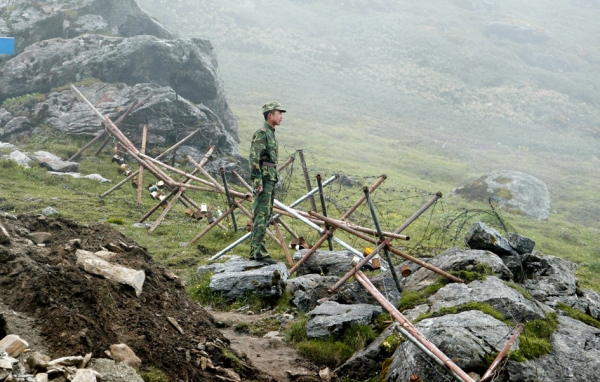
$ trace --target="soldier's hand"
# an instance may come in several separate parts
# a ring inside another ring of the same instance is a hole
[[[253,193],[256,195],[258,195],[262,193],[263,189],[263,187],[261,186],[255,186]]]

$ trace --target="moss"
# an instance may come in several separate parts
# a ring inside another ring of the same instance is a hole
[[[514,324],[508,320],[499,312],[492,308],[489,304],[485,303],[475,302],[471,302],[457,306],[442,308],[435,312],[422,314],[416,318],[415,323],[428,318],[437,317],[443,316],[449,314],[456,314],[467,311],[473,310],[477,310],[489,315],[510,326],[513,326]]]
[[[500,188],[494,192],[494,195],[506,200],[510,200],[513,199],[513,196],[509,189],[504,188]]]
[[[2,107],[14,115],[23,116],[31,116],[31,111],[35,106],[36,104],[41,102],[46,99],[45,95],[37,93],[28,94],[21,96],[7,99],[2,103]]]
[[[169,381],[168,377],[164,374],[164,372],[159,369],[152,366],[151,366],[148,371],[138,371],[138,373],[142,379],[146,382],[169,382]]]
[[[391,358],[387,358],[382,364],[382,369],[380,373],[379,377],[381,381],[385,381],[385,379],[388,373],[389,369],[393,362],[393,358],[389,357]]]
[[[123,218],[119,217],[111,217],[107,219],[107,223],[109,223],[119,225],[123,225],[125,222]]]
[[[102,82],[102,81],[96,78],[92,77],[87,77],[79,81],[72,84],[77,87],[84,86],[90,86],[94,84]],[[54,88],[51,89],[51,92],[62,92],[70,89],[70,85],[69,84]]]
[[[387,328],[394,320],[390,314],[386,312],[386,313],[381,314],[376,318],[375,323],[376,327],[379,332],[381,332]]]
[[[509,281],[504,281],[505,284],[510,287],[518,291],[526,298],[531,301],[533,301],[533,298],[529,292],[522,287],[518,285],[513,282]]]
[[[520,347],[518,351],[513,354],[512,359],[521,361],[525,360],[538,358],[550,352],[551,348],[552,348],[550,340],[552,335],[558,328],[558,321],[556,313],[550,313],[543,319],[532,320],[526,323],[523,331],[520,336]]]
[[[449,283],[449,280],[441,276],[433,283],[421,291],[406,291],[402,293],[402,299],[398,303],[398,309],[401,311],[414,308],[416,306],[427,303],[427,298],[435,293]]]
[[[449,271],[449,273],[463,280],[467,284],[473,281],[478,280],[485,280],[488,275],[494,275],[494,273],[487,264],[478,264],[470,270]]]
[[[586,324],[600,329],[600,321],[587,314],[576,309],[566,304],[562,303],[557,303],[556,307],[562,311],[568,316],[572,318],[580,321]]]
[[[239,358],[229,351],[223,348],[222,351],[223,356],[226,358],[227,362],[226,361],[226,366],[233,368],[235,372],[239,373],[243,372],[243,364],[241,360]]]
[[[381,343],[380,348],[384,353],[389,355],[393,354],[400,345],[406,341],[405,337],[403,336],[399,333],[394,333],[388,337]]]

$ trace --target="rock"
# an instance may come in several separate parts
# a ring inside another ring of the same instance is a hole
[[[35,376],[35,382],[47,382],[49,381],[48,374],[44,373],[37,373]]]
[[[33,128],[33,124],[27,117],[23,116],[19,116],[14,118],[7,123],[3,128],[0,128],[0,138],[5,138],[15,136],[25,132],[29,132]]]
[[[430,260],[429,263],[447,272],[451,271],[464,270],[471,271],[481,264],[485,265],[499,277],[505,280],[510,280],[513,275],[498,256],[488,251],[480,250],[464,250],[456,248],[452,248]],[[418,268],[409,277],[401,279],[404,290],[415,290],[419,291],[424,289],[435,282],[440,275],[426,268]]]
[[[14,145],[10,143],[8,143],[0,142],[0,150],[15,150],[17,147]]]
[[[3,338],[0,342],[0,349],[3,349],[7,353],[9,357],[19,357],[23,352],[23,351],[29,347],[29,345],[26,341],[22,339],[17,335],[9,334]]]
[[[72,380],[71,382],[95,382],[102,377],[97,371],[90,369],[77,369],[75,376]]]
[[[345,304],[355,304],[360,303],[376,305],[379,303],[377,301],[359,282],[356,281],[344,284],[334,296],[330,297],[330,300]],[[401,297],[401,295],[392,277],[389,273],[385,273],[369,277],[368,277],[373,285],[383,294],[385,298],[395,306],[396,306]]]
[[[522,236],[512,232],[509,232],[507,236],[508,241],[510,245],[517,253],[522,254],[531,253],[535,246],[535,242],[529,238]]]
[[[587,307],[583,311],[591,316],[596,319],[600,319],[600,294],[592,290],[581,288],[582,295],[579,300]]]
[[[465,236],[465,243],[472,249],[488,250],[500,256],[506,256],[517,255],[518,253],[514,250],[506,239],[502,237],[500,233],[494,229],[487,226],[481,222],[476,222],[471,226],[469,231]]]
[[[132,227],[137,228],[150,228],[151,226],[150,224],[146,223],[136,223],[132,224]]]
[[[11,238],[8,232],[5,227],[1,224],[0,225],[0,244],[9,244],[11,240]]]
[[[402,312],[402,313],[409,321],[414,322],[421,314],[425,314],[430,312],[431,308],[428,304],[422,304],[417,306],[412,309],[408,309]]]
[[[486,356],[491,353],[500,351],[510,337],[514,329],[490,316],[478,311],[468,311],[463,313],[442,316],[421,321],[416,325],[423,335],[459,366],[464,370],[486,370],[489,366]],[[425,382],[441,382],[447,380],[447,373],[419,349],[408,340],[400,345],[393,355],[385,380],[389,382],[404,382],[409,380],[412,373],[418,374]],[[518,339],[510,349],[517,350],[519,345]]]
[[[110,346],[110,355],[113,360],[118,363],[122,362],[129,366],[134,368],[138,368],[141,366],[142,362],[130,348],[125,344],[115,344]]]
[[[494,309],[503,314],[504,317],[515,322],[523,322],[546,317],[544,312],[532,301],[523,296],[519,291],[506,285],[503,281],[494,276],[489,276],[484,280],[476,280],[467,285],[455,283],[446,286],[427,299],[431,302],[431,311],[437,311],[442,308],[456,306],[472,302],[488,303]]]
[[[78,249],[76,253],[77,259],[77,265],[89,273],[102,276],[110,280],[133,287],[138,298],[142,292],[143,285],[145,280],[145,273],[141,270],[136,270],[117,265],[111,264],[90,252]]]
[[[40,163],[40,166],[46,168],[51,171],[54,172],[64,173],[69,172],[74,172],[78,170],[80,165],[79,163],[75,162],[64,161],[60,160],[61,161],[49,161]]]
[[[0,370],[13,370],[13,367],[19,364],[19,360],[16,359],[11,357],[4,356],[0,358]]]
[[[51,207],[47,207],[43,209],[42,212],[43,215],[48,216],[58,215],[59,213],[57,210]]]
[[[225,298],[232,301],[249,293],[257,294],[263,297],[272,298],[280,297],[284,292],[288,275],[288,270],[284,263],[269,264],[247,260],[243,258],[235,256],[225,263],[208,265],[199,267],[197,271],[199,275],[206,274],[207,271],[215,274],[210,279],[210,288],[213,292],[222,293]]]
[[[532,23],[521,20],[514,19],[512,20],[490,22],[485,29],[484,34],[488,35],[494,35],[508,39],[520,43],[528,43],[539,44],[544,42],[551,38],[552,34],[545,29]]]
[[[533,297],[552,306],[557,302],[576,295],[578,282],[575,275],[577,269],[577,265],[561,258],[550,256],[545,256],[533,251],[533,253],[524,255],[522,261],[525,274],[525,278],[523,284]]]
[[[52,233],[44,232],[36,232],[28,234],[28,238],[30,239],[36,244],[45,244],[49,243],[53,240],[54,236]]]
[[[8,159],[9,159],[17,163],[22,166],[27,167],[25,168],[30,168],[29,164],[30,164],[31,160],[28,156],[17,150],[15,150],[9,155]]]
[[[306,274],[308,275],[299,276],[288,280],[286,289],[294,294],[293,303],[297,308],[304,312],[307,312],[313,309],[318,305],[317,301],[325,297],[329,297],[328,289],[334,285],[340,278],[336,276],[321,276],[317,274]]]
[[[523,282],[525,276],[523,267],[522,262],[522,255],[512,256],[502,256],[500,257],[503,262],[513,275],[512,279],[518,282]]]
[[[60,172],[48,171],[47,174],[52,175],[64,176],[62,175],[70,176],[77,179],[82,178],[89,179],[97,181],[101,183],[105,183],[112,182],[112,180],[107,179],[98,174],[95,174],[83,175],[79,173],[69,172]]]
[[[62,357],[48,362],[48,367],[63,366],[76,366],[80,364],[84,361],[84,357],[78,356],[70,356],[66,357]]]
[[[323,251],[317,250],[314,254],[299,267],[296,273],[299,276],[310,274],[318,274],[328,276],[344,276],[352,267],[351,262],[355,255],[348,251]],[[308,250],[300,250],[294,254],[293,258],[296,262],[300,260]],[[367,266],[362,269],[369,269]]]
[[[487,203],[490,198],[502,208],[512,211],[518,211],[539,220],[548,220],[551,208],[551,202],[548,190],[544,182],[537,178],[527,174],[515,171],[499,171],[486,174],[476,180],[456,189],[452,190],[451,195],[457,196],[461,196],[469,200],[477,201]]]
[[[560,58],[555,55],[550,53],[530,50],[525,50],[521,55],[521,57],[525,63],[531,66],[537,67],[554,72],[562,72],[575,71],[579,68],[576,63],[566,59]]]
[[[27,360],[27,364],[30,368],[32,370],[38,370],[45,371],[48,365],[48,362],[50,362],[50,357],[47,356],[38,352],[33,352],[28,356]]]
[[[108,83],[116,83],[123,82],[131,86],[142,83],[150,83],[171,87],[178,95],[198,104],[203,104],[217,116],[209,119],[219,120],[236,140],[238,135],[237,124],[227,102],[223,85],[217,66],[216,57],[210,41],[198,39],[181,40],[165,40],[152,36],[146,35],[127,38],[96,35],[84,35],[68,40],[58,38],[39,42],[27,47],[24,52],[9,60],[4,66],[0,75],[0,100],[30,93],[49,93],[51,89],[92,77]],[[185,126],[185,121],[177,121]],[[62,57],[58,61],[54,57]]]
[[[335,376],[354,380],[365,381],[378,375],[381,371],[382,363],[393,354],[396,348],[388,348],[383,344],[388,338],[396,333],[399,323],[394,323],[384,330],[371,344],[355,353],[345,362],[334,371]]]
[[[62,159],[54,154],[44,151],[37,151],[31,155],[31,159],[35,161],[40,164],[51,161],[62,161]]]
[[[91,360],[89,367],[99,372],[102,376],[102,382],[143,382],[143,380],[131,366],[121,362],[117,363],[113,360],[101,358]]]
[[[308,338],[327,339],[329,335],[338,336],[348,327],[354,324],[361,324],[366,325],[370,324],[373,319],[382,313],[382,308],[378,306],[363,304],[346,305],[331,301],[327,301],[314,309],[308,313],[309,319],[306,328]]]
[[[330,369],[326,367],[326,368],[320,370],[319,373],[319,377],[320,377],[322,382],[330,382],[331,380]]]
[[[27,46],[40,41],[59,37],[72,38],[85,33],[99,33],[115,35],[120,35],[126,37],[138,35],[151,35],[162,38],[173,38],[173,34],[163,26],[140,9],[134,0],[76,0],[66,0],[42,8],[34,2],[26,1],[14,3],[12,12],[5,12],[3,19],[10,23],[12,34],[15,38],[15,51],[20,54]]]
[[[600,330],[596,329],[569,317],[559,317],[559,329],[551,336],[551,352],[537,359],[530,360],[520,363],[510,360],[504,370],[504,380],[517,381],[535,381],[546,382],[569,381],[597,381],[600,374]]]

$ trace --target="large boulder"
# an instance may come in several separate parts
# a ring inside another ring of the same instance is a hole
[[[59,37],[66,38],[73,38],[85,33],[99,33],[127,37],[138,35],[151,35],[161,38],[169,39],[175,37],[166,28],[143,11],[134,0],[63,0],[59,1],[45,0],[30,1],[26,0],[22,0],[15,2],[11,2],[9,7],[4,7],[0,15],[0,20],[4,26],[2,33],[15,37],[15,49],[18,54],[28,46],[36,42]]]
[[[346,305],[331,301],[326,301],[308,313],[309,319],[306,328],[307,338],[327,339],[330,335],[335,337],[341,335],[345,329],[355,324],[369,325],[382,311],[382,307],[366,304],[360,304]]]
[[[0,130],[0,138],[5,139],[18,135],[20,135],[25,132],[29,132],[33,127],[32,122],[25,116],[19,116],[14,118],[13,118],[4,125]]]
[[[528,299],[519,291],[507,285],[501,280],[493,276],[489,276],[484,280],[476,280],[467,285],[456,283],[450,284],[442,288],[436,293],[428,298],[431,305],[431,311],[437,311],[443,308],[452,307],[472,302],[486,303],[499,312],[506,318],[516,322],[524,322],[530,320],[539,319],[545,317],[544,311],[537,306],[535,302]]]
[[[480,370],[486,370],[489,366],[486,356],[494,352],[500,351],[510,336],[514,329],[494,318],[479,311],[468,311],[461,313],[423,320],[416,325],[423,335],[465,371]],[[434,382],[448,381],[448,373],[439,366],[412,343],[406,340],[395,352],[385,377],[387,382],[402,382],[409,381],[411,375],[415,373],[419,375],[423,381]],[[517,350],[519,345],[518,339],[512,346],[511,350]]]
[[[214,292],[221,294],[228,300],[233,301],[239,298],[244,297],[248,294],[253,294],[268,298],[277,298],[281,296],[285,290],[287,279],[289,275],[285,263],[268,264],[261,262],[251,260],[247,260],[241,257],[236,256],[224,263],[202,266],[198,268],[197,274],[202,275],[213,274],[210,278],[209,288]]]
[[[102,382],[143,382],[143,379],[137,374],[135,369],[125,363],[121,362],[117,363],[113,360],[104,358],[99,358],[95,359],[92,359],[88,367],[99,372],[102,376]]]
[[[334,285],[340,278],[336,276],[323,276],[316,274],[308,274],[293,278],[288,280],[286,289],[294,295],[292,302],[295,306],[302,311],[307,312],[312,310],[318,305],[318,301],[323,298],[329,297],[328,289]]]
[[[344,276],[352,267],[352,261],[355,255],[348,251],[322,251],[318,250],[310,256],[297,270],[297,275],[314,274],[341,276]],[[309,250],[300,250],[295,253],[293,257],[294,261],[299,261],[305,254]]]
[[[195,138],[187,143],[202,156],[209,146],[215,145],[223,152],[233,156],[239,155],[239,149],[234,137],[229,133],[216,115],[204,105],[196,105],[182,97],[178,96],[172,88],[151,84],[139,84],[131,87],[123,83],[110,84],[97,83],[89,86],[83,86],[78,88],[96,107],[103,115],[107,115],[114,121],[130,107],[135,99],[140,100],[150,96],[148,100],[127,117],[127,122],[120,127],[130,138],[135,145],[141,143],[141,125],[148,125],[148,136],[147,141],[149,146],[171,144],[197,129],[202,129]],[[71,134],[96,135],[102,128],[101,120],[87,107],[80,102],[69,89],[59,92],[53,92],[48,95],[47,99],[37,105],[35,110],[44,110],[45,121],[58,130]]]
[[[238,135],[237,124],[227,102],[222,81],[218,70],[216,56],[210,41],[198,39],[181,40],[183,39],[167,40],[147,35],[128,38],[96,35],[84,35],[70,40],[59,38],[38,42],[26,48],[24,52],[9,60],[4,66],[0,75],[0,100],[31,93],[48,93],[54,88],[66,85],[71,82],[77,82],[85,78],[96,78],[109,83],[123,82],[131,86],[141,83],[155,83],[162,86],[169,86],[179,95],[195,103],[201,103],[211,110],[236,140]]]
[[[521,363],[509,360],[499,380],[514,381],[559,382],[568,382],[572,381],[585,382],[598,381],[600,374],[600,330],[568,317],[559,317],[559,328],[551,337],[551,352],[535,360],[528,360]]]
[[[429,263],[447,272],[452,271],[465,270],[470,271],[481,265],[485,265],[500,278],[505,280],[509,280],[513,277],[511,272],[497,255],[491,252],[482,250],[464,250],[456,248],[452,248],[430,260]],[[411,276],[402,279],[403,290],[422,290],[432,284],[438,279],[440,275],[428,269],[420,267],[413,272]]]
[[[533,253],[524,255],[522,261],[525,277],[523,284],[534,298],[549,305],[553,305],[559,301],[568,303],[569,298],[576,298],[578,281],[575,275],[577,269],[577,265],[567,260],[552,256],[545,256],[535,252]]]
[[[377,300],[358,282],[354,280],[354,282],[344,284],[337,292],[337,293],[329,299],[340,303],[349,304],[365,303],[366,304],[378,304]],[[401,295],[392,277],[388,272],[370,277],[368,277],[377,290],[390,302],[395,306],[401,298]]]
[[[481,177],[458,188],[452,190],[451,194],[455,196],[461,196],[469,200],[479,201],[488,203],[489,197],[501,207],[510,211],[516,211],[527,215],[539,220],[548,220],[551,206],[550,195],[544,182],[533,176],[515,171],[498,171],[486,174]]]

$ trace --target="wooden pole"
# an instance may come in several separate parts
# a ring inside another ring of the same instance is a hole
[[[277,222],[274,222],[274,227],[280,242],[285,254],[289,266],[292,267],[294,266],[294,263],[286,244],[283,236]]]
[[[140,164],[138,180],[137,201],[138,204],[141,204],[142,199],[143,183],[143,176],[144,170],[143,172],[144,167]],[[144,125],[143,128],[142,132],[141,153],[144,154],[146,149],[147,131],[147,125]]]

